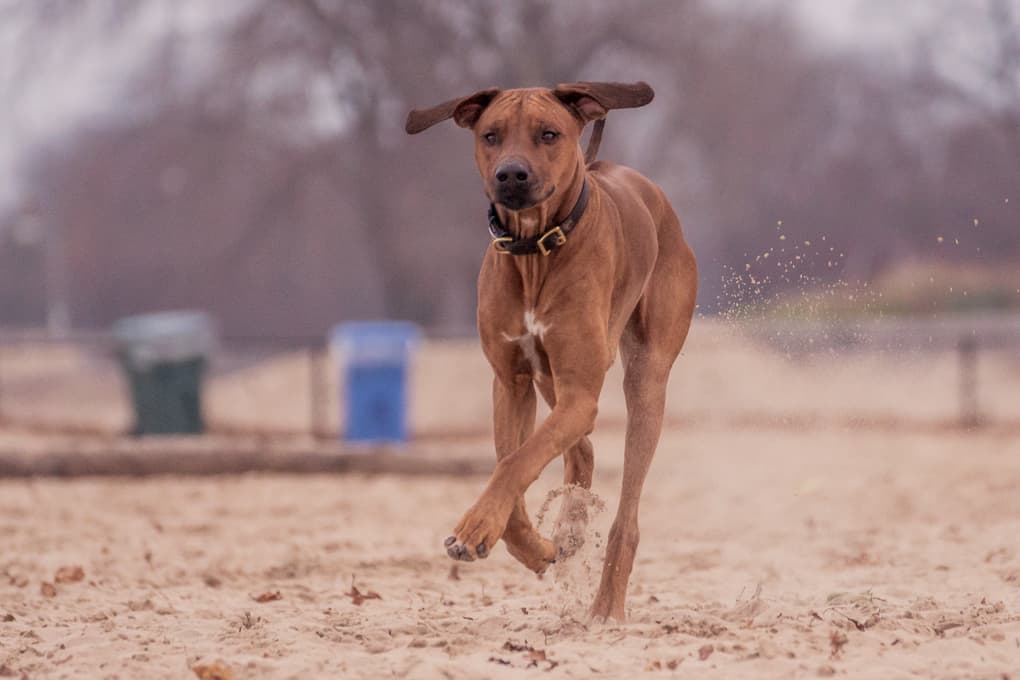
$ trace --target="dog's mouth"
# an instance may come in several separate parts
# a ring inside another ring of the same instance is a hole
[[[529,209],[535,207],[549,198],[555,193],[555,186],[550,186],[547,190],[536,196],[537,193],[530,188],[524,191],[502,190],[497,191],[494,202],[512,211],[517,211]]]

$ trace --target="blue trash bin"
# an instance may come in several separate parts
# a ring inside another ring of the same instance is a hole
[[[331,331],[331,345],[337,350],[341,362],[342,384],[345,391],[344,439],[353,443],[402,443],[408,440],[407,390],[408,366],[411,353],[421,335],[418,326],[409,322],[379,322],[351,322],[338,325]]]

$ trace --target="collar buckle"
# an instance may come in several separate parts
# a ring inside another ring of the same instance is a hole
[[[543,256],[548,256],[550,252],[556,248],[566,244],[566,235],[561,227],[558,226],[546,232],[542,236],[537,239],[536,244],[539,250]],[[551,246],[546,246],[546,241],[551,238],[553,239]]]
[[[493,246],[497,253],[504,255],[509,255],[514,254],[510,251],[509,247],[514,241],[513,237],[509,236],[504,236],[502,237],[493,237],[492,242]]]

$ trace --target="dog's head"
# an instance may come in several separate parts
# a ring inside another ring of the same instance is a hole
[[[450,117],[460,126],[472,130],[475,136],[475,159],[489,199],[511,210],[526,210],[568,189],[583,162],[579,141],[584,127],[588,122],[604,118],[609,110],[643,106],[652,100],[654,93],[646,83],[625,84],[580,82],[560,85],[553,89],[541,88],[502,90],[490,88],[422,110],[412,110],[408,115],[405,130],[414,135]]]

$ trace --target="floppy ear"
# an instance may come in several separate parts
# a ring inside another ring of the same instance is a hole
[[[629,84],[617,83],[578,82],[567,84],[560,84],[553,90],[554,95],[585,122],[605,118],[609,110],[616,109],[641,107],[652,101],[655,91],[645,82]]]
[[[498,88],[487,88],[464,97],[450,100],[428,109],[413,109],[408,115],[405,126],[406,133],[416,134],[425,130],[436,124],[452,117],[459,126],[469,128],[473,126],[487,106],[500,91]]]

